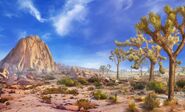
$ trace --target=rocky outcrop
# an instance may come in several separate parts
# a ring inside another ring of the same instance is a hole
[[[6,68],[10,71],[16,72],[19,71],[25,71],[34,70],[40,72],[50,72],[56,70],[56,65],[53,59],[49,49],[47,45],[37,36],[28,36],[24,38],[23,38],[20,40],[19,41],[15,48],[12,49],[9,53],[0,63],[0,67],[2,68]]]
[[[63,73],[63,74],[68,75],[75,78],[78,77],[82,77],[89,78],[93,76],[100,76],[101,75],[97,69],[92,69],[80,67],[74,66],[68,66],[62,65],[58,65],[59,70]]]

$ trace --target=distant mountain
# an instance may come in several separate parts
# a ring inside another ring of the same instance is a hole
[[[50,72],[56,70],[56,65],[53,59],[49,49],[47,45],[37,36],[27,36],[27,37],[20,39],[15,48],[12,49],[8,54],[0,63],[0,67],[3,68],[7,68],[9,71],[14,72],[30,70],[33,70],[41,72]]]

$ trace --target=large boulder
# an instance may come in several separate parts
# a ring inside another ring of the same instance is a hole
[[[0,67],[2,68],[6,68],[11,72],[13,73],[21,71],[28,71],[32,70],[42,72],[49,72],[57,70],[56,65],[53,59],[49,49],[47,45],[37,36],[27,36],[27,37],[20,39],[18,43],[17,44],[0,63]]]

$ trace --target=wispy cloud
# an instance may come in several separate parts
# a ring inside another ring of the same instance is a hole
[[[51,38],[51,33],[46,33],[42,35],[41,34],[41,38],[45,41],[49,41],[51,39],[50,36]]]
[[[115,3],[116,8],[119,10],[123,9],[121,10],[127,10],[132,6],[133,2],[132,0],[116,0],[118,1],[112,0],[113,3]]]
[[[85,21],[88,10],[87,7],[88,3],[89,3],[93,0],[68,0],[65,4],[64,8],[63,9],[59,14],[52,18],[53,22],[53,26],[55,27],[57,33],[61,36],[65,36],[70,33],[73,28],[74,23],[80,23]]]
[[[29,34],[25,31],[22,31],[17,34],[17,38],[18,40],[27,36]]]
[[[163,11],[164,13],[163,9],[165,5],[169,5],[174,6],[174,7],[183,5],[185,1],[181,0],[170,0],[172,1],[166,0],[147,0],[145,3],[147,4],[143,5],[147,8],[148,8],[149,13],[151,11],[156,13],[160,13],[160,15]]]
[[[44,22],[46,20],[42,18],[40,13],[36,7],[34,5],[32,1],[33,0],[18,0],[18,3],[20,7],[20,9],[22,9],[28,12],[33,16],[40,22]]]

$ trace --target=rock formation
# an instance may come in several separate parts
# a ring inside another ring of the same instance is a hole
[[[15,48],[12,49],[9,53],[0,63],[0,67],[3,68],[7,68],[9,71],[18,72],[33,70],[40,72],[50,72],[56,70],[56,65],[53,59],[49,49],[47,45],[37,36],[27,36],[27,37],[20,39],[18,43]]]

